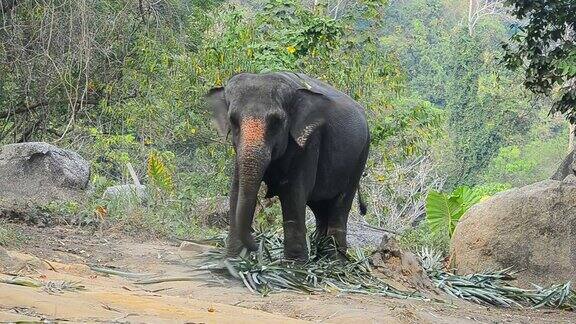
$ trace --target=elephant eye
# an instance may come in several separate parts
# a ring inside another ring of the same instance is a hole
[[[235,127],[235,129],[239,127],[239,119],[237,115],[235,114],[231,114],[230,117],[230,124],[231,124],[234,129]]]
[[[281,127],[283,122],[283,118],[280,114],[275,113],[267,115],[266,120],[267,118],[267,127],[270,132],[272,132],[276,131]]]

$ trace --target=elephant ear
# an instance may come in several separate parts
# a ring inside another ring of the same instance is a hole
[[[228,104],[225,97],[223,87],[211,88],[206,95],[207,99],[212,111],[213,120],[217,127],[218,133],[222,136],[227,137],[230,130],[230,126],[228,116]]]
[[[296,91],[296,99],[294,102],[294,112],[291,120],[290,129],[290,133],[294,140],[301,148],[305,147],[309,139],[313,133],[319,130],[324,123],[324,120],[321,107],[325,106],[329,100],[325,95],[310,89],[303,88]]]

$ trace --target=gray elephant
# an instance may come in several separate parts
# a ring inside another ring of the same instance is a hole
[[[319,238],[333,236],[341,252],[345,252],[347,223],[349,213],[363,173],[369,150],[369,131],[363,107],[348,96],[325,83],[300,73],[281,72],[277,73],[255,74],[244,73],[236,75],[223,87],[210,90],[207,97],[212,107],[214,118],[221,134],[230,134],[236,152],[235,165],[230,194],[230,230],[227,243],[228,255],[233,256],[239,254],[242,249],[257,250],[257,245],[252,234],[252,224],[259,186],[263,180],[268,188],[267,197],[278,196],[282,207],[284,238],[284,258],[303,261],[308,259],[305,218],[306,204],[313,211],[316,219],[316,234]],[[366,208],[359,195],[361,213],[366,213]]]

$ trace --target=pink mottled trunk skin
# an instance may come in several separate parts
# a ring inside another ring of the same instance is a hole
[[[265,125],[263,118],[247,117],[242,120],[241,124],[240,139],[240,149],[244,151],[248,151],[252,149],[260,147],[264,145]]]
[[[247,117],[241,121],[240,132],[240,139],[237,151],[238,155],[237,160],[239,183],[238,198],[236,214],[236,223],[239,236],[244,246],[249,250],[257,250],[256,242],[251,234],[251,229],[258,192],[263,175],[270,161],[270,151],[265,144],[265,131],[266,127],[263,118]]]

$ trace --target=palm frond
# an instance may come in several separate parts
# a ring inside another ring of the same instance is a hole
[[[325,239],[313,244],[310,260],[304,264],[283,260],[283,243],[279,231],[273,229],[257,233],[257,240],[260,241],[259,250],[250,254],[244,253],[236,258],[226,258],[224,249],[217,249],[204,255],[203,265],[199,269],[203,270],[224,271],[244,284],[249,291],[265,295],[271,292],[287,290],[302,292],[307,294],[325,292],[352,293],[384,296],[407,299],[426,299],[417,292],[402,291],[394,288],[372,274],[372,270],[368,258],[361,249],[352,249],[345,259],[334,259],[327,256],[338,253],[333,239]]]

